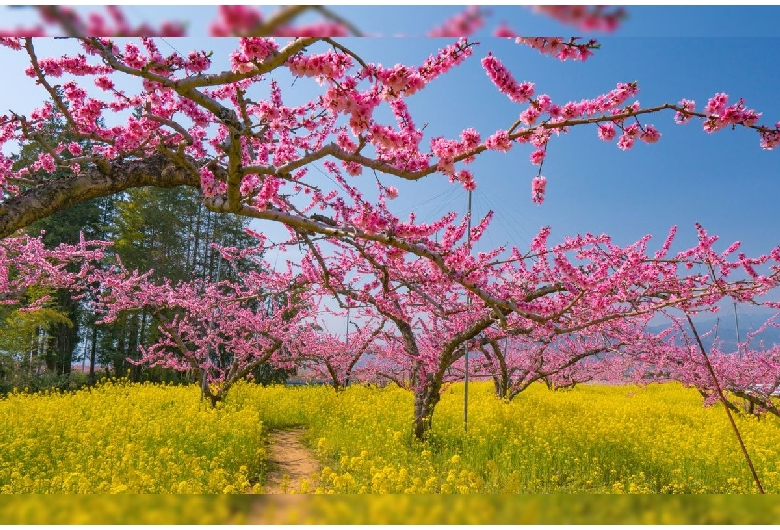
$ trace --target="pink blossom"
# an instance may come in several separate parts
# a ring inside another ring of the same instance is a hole
[[[599,45],[595,39],[591,39],[586,43],[579,43],[579,37],[574,37],[566,41],[561,37],[518,37],[514,40],[519,44],[522,44],[530,47],[545,55],[550,55],[562,61],[569,59],[584,61],[593,54],[592,50],[598,48]]]
[[[83,153],[81,145],[75,142],[70,142],[68,145],[68,151],[74,156],[79,156]]]
[[[202,167],[200,170],[201,184],[201,188],[203,192],[206,197],[212,197],[216,195],[215,182],[214,176],[213,172],[206,167]]]
[[[472,53],[471,45],[466,38],[460,38],[454,45],[450,45],[440,50],[424,62],[417,70],[423,80],[427,83],[440,76],[446,73],[455,66],[463,63]]]
[[[728,95],[724,93],[717,93],[714,97],[710,98],[710,99],[704,109],[704,113],[711,115],[720,115],[724,110],[728,101]]]
[[[651,125],[646,125],[643,132],[641,133],[640,137],[646,144],[655,143],[661,138],[661,133]]]
[[[635,139],[631,135],[623,133],[618,140],[617,145],[621,150],[629,150],[633,146]]]
[[[679,124],[684,124],[689,122],[692,116],[687,112],[693,112],[695,109],[695,101],[691,100],[683,99],[678,103],[678,106],[683,107],[684,111],[680,111],[676,112],[675,117],[675,122]]]
[[[523,123],[528,126],[534,125],[541,114],[540,110],[534,106],[530,106],[522,112],[521,112],[519,116],[519,120]]]
[[[531,7],[535,12],[542,13],[567,24],[575,25],[584,31],[604,31],[611,32],[615,30],[626,16],[626,12],[624,8],[620,7],[604,6],[562,5],[540,5]]]
[[[210,32],[212,36],[219,37],[234,36],[250,34],[254,29],[262,23],[263,19],[262,13],[255,6],[229,5],[218,6],[218,18],[210,25]]]
[[[44,153],[39,156],[39,163],[41,168],[48,173],[53,173],[56,168],[54,160],[52,156],[48,153]]]
[[[609,141],[613,140],[616,134],[615,128],[613,123],[609,122],[607,123],[603,123],[598,125],[598,136],[601,140],[605,141]]]
[[[503,22],[494,30],[493,35],[495,37],[511,38],[513,39],[518,37],[517,33],[508,26],[506,22]]]
[[[273,38],[249,37],[243,37],[239,39],[239,48],[245,57],[249,60],[262,61],[277,51],[278,47]]]
[[[21,38],[17,37],[8,37],[4,36],[0,38],[0,45],[8,47],[14,50],[21,50],[23,46]],[[31,36],[30,34],[25,36]]]
[[[460,182],[463,185],[464,189],[473,191],[476,187],[476,183],[470,170],[465,170],[465,169],[456,173],[455,176],[456,180]]]
[[[106,76],[100,76],[95,79],[95,85],[104,90],[111,90],[114,88],[114,84],[110,78]]]
[[[538,165],[542,163],[545,157],[546,151],[545,149],[538,149],[531,153],[530,158],[531,164]]]
[[[342,164],[346,171],[350,176],[357,176],[363,173],[363,166],[356,162],[348,161],[344,161]]]
[[[542,204],[544,200],[545,191],[547,182],[546,177],[540,175],[533,178],[532,183],[532,201],[537,204]]]
[[[461,131],[462,147],[463,150],[469,150],[474,148],[478,146],[480,142],[480,136],[479,132],[472,128],[468,128]]]
[[[489,53],[486,57],[482,59],[482,65],[488,76],[495,86],[511,100],[517,103],[525,103],[533,96],[534,90],[534,84],[527,82],[521,84],[517,83],[509,71],[498,58]]]
[[[428,32],[428,37],[461,37],[470,35],[476,31],[484,25],[484,11],[478,6],[469,6],[463,11],[458,13],[443,23],[441,27],[435,28]]]
[[[188,55],[188,59],[187,68],[191,71],[197,73],[203,72],[209,68],[211,64],[211,60],[205,53],[192,51]]]
[[[504,130],[499,130],[488,138],[485,143],[485,146],[489,149],[506,152],[509,151],[512,145],[508,132]]]
[[[762,149],[770,150],[780,146],[780,123],[777,123],[774,131],[762,132],[760,133],[761,137],[760,145]]]

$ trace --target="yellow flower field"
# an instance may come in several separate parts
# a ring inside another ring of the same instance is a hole
[[[323,471],[311,481],[320,493],[755,493],[756,489],[722,407],[703,408],[697,392],[675,384],[632,387],[581,385],[569,392],[550,392],[542,385],[534,386],[509,403],[495,399],[490,383],[472,383],[469,390],[469,431],[463,432],[463,387],[457,384],[446,392],[434,415],[432,437],[422,445],[411,436],[411,393],[397,388],[353,387],[338,395],[327,387],[289,388],[239,384],[220,407],[212,409],[200,401],[197,387],[138,385],[116,382],[72,394],[12,395],[0,402],[0,490],[5,493],[79,492],[84,493],[211,493],[260,491],[263,478],[266,430],[302,425],[308,429],[306,441],[322,463]],[[766,492],[780,493],[780,422],[775,418],[742,417],[736,419]]]
[[[256,411],[248,408],[240,411],[229,403],[215,410],[200,402],[198,388],[110,383],[71,394],[13,395],[0,402],[0,488],[3,493],[217,493],[243,492],[256,482],[264,459],[262,424]]]
[[[581,385],[569,392],[550,392],[542,385],[534,386],[508,404],[493,397],[491,384],[481,383],[469,387],[469,431],[464,436],[462,384],[446,392],[434,415],[434,434],[425,446],[412,441],[410,430],[412,396],[404,390],[354,387],[339,397],[327,388],[292,390],[280,388],[264,390],[270,402],[286,403],[277,415],[262,413],[265,422],[282,422],[287,415],[297,414],[296,421],[310,426],[310,443],[326,466],[322,473],[320,491],[339,493],[560,493],[577,492],[612,493],[749,493],[757,491],[724,411],[718,407],[703,409],[698,392],[675,384],[650,386],[646,388]],[[766,492],[780,493],[780,453],[776,442],[780,437],[780,422],[775,418],[736,418]]]

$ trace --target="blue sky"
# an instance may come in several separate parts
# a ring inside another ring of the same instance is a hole
[[[548,194],[542,206],[531,203],[530,183],[537,169],[528,162],[531,146],[516,146],[507,154],[489,152],[472,165],[479,186],[474,195],[475,216],[494,210],[497,216],[479,249],[507,243],[524,248],[542,226],[551,225],[553,242],[580,232],[608,233],[620,244],[629,244],[650,232],[658,248],[672,224],[680,226],[675,250],[695,244],[694,222],[701,222],[711,234],[720,234],[723,248],[740,239],[747,254],[763,253],[780,243],[780,149],[766,152],[759,147],[758,132],[739,129],[706,134],[696,120],[685,126],[675,125],[672,111],[646,117],[642,123],[653,123],[663,135],[658,145],[638,144],[627,153],[597,139],[595,126],[574,128],[569,134],[551,140],[543,173],[548,179]],[[771,36],[780,25],[779,7],[661,7],[628,7],[630,17],[615,35],[596,35],[603,47],[585,63],[560,62],[507,40],[478,35],[479,46],[470,60],[408,101],[418,126],[428,122],[427,136],[457,137],[463,127],[474,126],[485,138],[499,128],[507,128],[523,109],[496,91],[478,63],[490,50],[510,68],[517,79],[536,83],[536,94],[547,93],[558,103],[594,97],[612,89],[617,82],[639,81],[638,99],[644,107],[693,98],[699,110],[715,92],[727,92],[733,101],[743,96],[747,106],[763,113],[761,122],[770,125],[780,121],[780,101],[777,96],[780,79],[780,38]],[[398,186],[402,195],[392,204],[398,213],[419,212],[422,221],[452,210],[465,211],[466,191],[436,174],[414,184],[383,178],[384,183]],[[340,12],[366,31],[390,34],[404,27],[407,34],[422,33],[451,13],[453,8],[421,8],[390,6],[378,8],[340,8]],[[392,64],[399,62],[417,64],[452,39],[387,38],[379,39],[349,39],[345,42],[368,61]],[[4,50],[0,54],[6,71],[0,93],[3,110],[25,111],[43,98]],[[493,7],[488,29],[505,19],[517,30],[532,35],[547,34],[572,35],[581,33],[519,7]],[[167,43],[183,53],[196,48],[213,49],[216,57],[226,57],[234,44],[233,39],[167,39]],[[129,7],[130,17],[150,20],[180,17],[181,8]],[[280,79],[287,104],[315,95],[315,85]],[[215,8],[188,8],[191,34],[203,35]],[[9,16],[2,26],[13,27],[31,14],[29,10],[1,8]],[[40,45],[66,49],[70,42],[59,40]]]

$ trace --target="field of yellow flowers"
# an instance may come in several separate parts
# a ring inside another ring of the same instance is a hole
[[[215,410],[199,400],[199,390],[195,387],[140,385],[107,382],[94,388],[73,393],[13,394],[0,403],[0,493],[220,493],[243,492],[259,481],[265,454],[263,446],[263,425],[255,409],[239,409],[228,402]]]
[[[200,401],[197,387],[138,385],[110,381],[92,389],[69,394],[11,395],[0,401],[0,490],[5,493],[119,493],[211,493],[261,491],[265,468],[267,430],[305,426],[306,440],[324,468],[311,482],[314,493],[751,493],[757,491],[722,408],[704,409],[697,391],[674,384],[641,387],[581,385],[567,392],[550,392],[542,385],[534,386],[509,403],[495,399],[490,383],[472,383],[469,391],[469,432],[463,433],[463,386],[457,384],[447,391],[434,414],[431,439],[422,445],[411,437],[412,395],[403,389],[354,386],[339,394],[327,387],[263,387],[240,384],[216,410]],[[775,418],[740,417],[736,419],[766,492],[780,493],[780,422]]]

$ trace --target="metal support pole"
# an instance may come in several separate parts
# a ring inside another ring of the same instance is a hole
[[[742,351],[740,347],[740,334],[738,318],[737,311],[737,304],[738,303],[734,302],[734,306],[735,324],[736,328],[737,348],[739,358],[742,358]]]
[[[469,358],[468,343],[464,344],[465,354],[464,398],[464,432],[467,432],[468,428],[468,394],[469,372]],[[467,227],[467,245],[470,254],[471,252],[471,232],[472,196],[472,190],[468,190],[468,195],[467,216],[468,214]],[[467,305],[471,305],[471,297],[469,293],[467,300]]]

